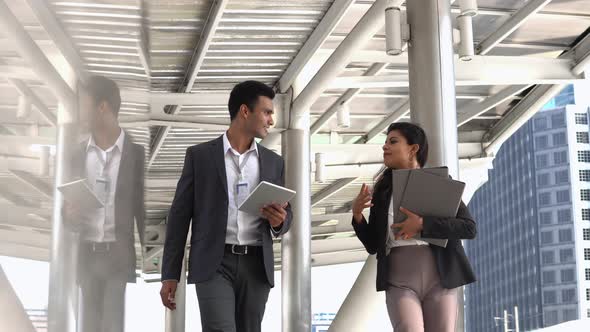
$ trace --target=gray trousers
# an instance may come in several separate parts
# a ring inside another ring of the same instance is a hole
[[[124,332],[125,305],[125,292],[127,280],[126,269],[121,270],[114,267],[110,255],[116,255],[116,253],[109,252],[103,253],[92,253],[82,252],[81,254],[86,255],[85,266],[80,269],[79,283],[81,291],[80,307],[79,332]]]
[[[202,332],[261,332],[261,325],[270,288],[264,269],[262,253],[258,255],[237,255],[225,252],[221,265],[212,279],[195,284],[201,318]]]
[[[403,247],[394,247],[388,256],[390,269],[388,276],[388,282],[390,286],[386,291],[386,303],[391,322],[395,332],[454,332],[457,315],[457,289],[446,289],[441,286],[439,276],[431,249],[427,246],[405,246]]]

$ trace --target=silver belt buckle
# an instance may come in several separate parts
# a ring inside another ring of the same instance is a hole
[[[236,246],[239,246],[235,244],[232,244],[231,249],[232,254],[241,255],[246,255],[248,251],[248,247],[246,246],[244,246],[244,253],[235,251]]]

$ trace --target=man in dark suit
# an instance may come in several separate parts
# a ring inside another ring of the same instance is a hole
[[[254,81],[246,81],[235,86],[231,92],[228,105],[231,121],[229,129],[220,138],[187,148],[183,170],[169,214],[162,264],[162,286],[160,294],[165,307],[175,310],[174,297],[184,257],[188,228],[192,225],[190,245],[188,283],[195,283],[201,316],[203,332],[219,331],[228,332],[255,332],[261,330],[261,324],[270,288],[274,286],[274,265],[272,239],[288,232],[292,218],[290,206],[286,205],[272,204],[260,211],[260,216],[239,211],[238,207],[252,190],[262,181],[284,185],[284,160],[278,155],[255,142],[254,138],[264,138],[272,124],[274,90],[262,83]]]
[[[81,124],[89,126],[90,138],[82,143],[74,153],[71,166],[75,177],[86,179],[89,186],[104,203],[104,207],[92,210],[83,210],[73,202],[65,201],[64,218],[65,225],[80,233],[78,268],[78,281],[82,294],[79,332],[123,332],[124,326],[125,291],[127,282],[135,282],[136,261],[134,227],[136,223],[140,240],[143,245],[144,219],[144,148],[132,142],[118,124],[118,115],[121,102],[119,89],[115,82],[102,76],[94,76],[89,78],[85,87],[80,94]]]

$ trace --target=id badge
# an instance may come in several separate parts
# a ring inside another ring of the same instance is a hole
[[[236,185],[236,201],[238,208],[245,201],[249,194],[249,187],[247,182],[243,180],[242,181],[238,181]]]
[[[96,195],[102,203],[106,205],[108,196],[109,186],[109,180],[101,176],[96,177],[96,182],[94,190]]]

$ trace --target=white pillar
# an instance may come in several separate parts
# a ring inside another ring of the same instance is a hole
[[[48,332],[72,332],[76,331],[78,304],[77,268],[79,236],[64,227],[62,217],[63,196],[56,186],[72,180],[71,166],[73,143],[77,141],[77,128],[74,124],[60,122],[58,126],[55,166],[55,181],[53,207],[52,239],[50,255],[50,267],[48,313]],[[68,112],[60,103],[58,113]],[[58,114],[58,118],[70,118],[71,114],[63,117]]]
[[[509,327],[508,314],[507,310],[504,310],[503,313],[503,324],[504,332],[509,332]]]
[[[0,264],[0,327],[2,331],[21,332],[35,332],[35,329],[33,325],[17,295],[14,291]]]
[[[519,323],[519,319],[518,306],[515,306],[514,309],[514,317],[513,315],[514,321],[514,331],[516,332],[520,332]]]
[[[370,255],[367,259],[353,286],[339,309],[337,314],[334,320],[330,326],[328,332],[355,331],[367,331],[367,323],[373,320],[379,306],[384,304],[383,299],[376,290],[376,281],[377,261],[375,255]]]
[[[282,238],[282,332],[297,332],[310,331],[311,326],[311,189],[309,115],[309,110],[300,115],[295,123],[294,127],[283,132],[282,141],[282,149],[285,162],[285,178],[286,186],[298,192],[291,202],[293,214],[293,219],[290,231]]]
[[[186,275],[186,269],[187,261],[186,257],[183,261],[181,272],[180,279],[177,285],[175,296],[176,310],[165,309],[165,332],[185,332],[186,301],[186,288],[187,284]]]
[[[418,124],[428,133],[429,149],[428,166],[448,166],[450,175],[458,180],[458,144],[453,44],[452,39],[452,24],[449,0],[415,0],[407,2],[407,19],[410,26],[411,41],[408,48],[411,120]],[[458,314],[456,331],[464,331],[464,290],[460,287],[458,294]]]
[[[458,171],[458,165],[456,111],[456,101],[451,18],[449,0],[414,0],[407,3],[407,17],[411,32],[411,41],[408,48],[411,117],[412,121],[422,126],[428,135],[429,141],[429,166],[447,165],[451,176],[457,179]]]

